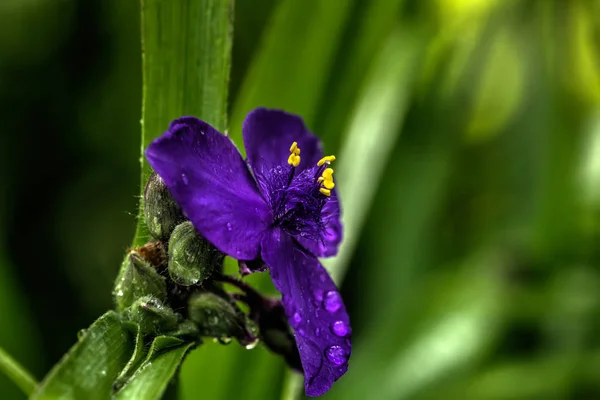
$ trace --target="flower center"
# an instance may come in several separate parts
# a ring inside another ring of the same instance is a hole
[[[298,168],[301,161],[301,150],[295,141],[290,147],[290,153],[287,161],[289,168],[277,167],[271,171],[274,184],[271,188],[270,203],[275,215],[275,223],[291,233],[309,237],[319,237],[324,224],[321,216],[323,207],[328,200],[335,185],[333,176],[334,170],[329,166],[336,158],[332,155],[324,157],[314,166],[302,169]]]
[[[318,167],[316,176],[320,175],[316,182],[321,185],[319,192],[328,197],[331,195],[331,191],[335,186],[333,179],[334,170],[328,166],[337,159],[333,154],[322,158],[317,163],[317,167]],[[290,185],[295,175],[295,168],[300,164],[301,158],[300,156],[301,150],[294,141],[290,147],[290,154],[288,158],[288,163],[292,168],[289,179],[288,186]]]

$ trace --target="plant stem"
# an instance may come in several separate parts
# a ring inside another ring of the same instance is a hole
[[[5,350],[0,347],[0,371],[2,372],[12,381],[28,396],[32,395],[38,384],[31,374],[22,366],[8,354]]]

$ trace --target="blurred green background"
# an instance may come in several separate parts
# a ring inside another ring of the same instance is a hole
[[[244,113],[261,104],[301,114],[313,131],[324,139],[326,151],[335,155],[348,235],[339,258],[324,262],[341,285],[353,324],[354,351],[349,371],[324,398],[335,399],[600,399],[600,111],[600,0],[238,0],[235,5],[230,105],[230,134],[238,140]],[[133,237],[139,189],[139,156],[141,104],[140,9],[138,0],[1,0],[0,11],[0,344],[40,379],[76,340],[76,334],[111,306],[110,290],[123,254]],[[283,362],[260,347],[252,351],[210,344],[193,352],[182,369],[180,396],[185,399],[291,399],[298,381],[285,371]],[[1,399],[24,398],[12,383],[0,375]]]

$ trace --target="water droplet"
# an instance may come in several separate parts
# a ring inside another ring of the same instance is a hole
[[[226,226],[228,231],[232,231],[232,227],[231,223],[227,223]]]
[[[335,321],[332,325],[331,329],[334,334],[339,337],[343,337],[347,336],[350,332],[350,328],[345,322],[340,320],[341,321]]]
[[[306,335],[305,331],[302,329],[298,329],[297,331],[300,336],[305,337]]]
[[[106,370],[102,370],[101,373],[101,375],[106,376],[107,373]]]
[[[115,294],[119,297],[120,297],[124,296],[124,292],[121,290],[120,290]]]
[[[186,174],[184,173],[182,173],[181,176],[182,180],[184,184],[184,185],[188,185],[189,182]]]
[[[337,291],[330,291],[325,294],[325,296],[324,301],[323,301],[325,309],[331,313],[335,312],[340,309],[342,305],[342,301],[341,297]]]
[[[319,336],[320,334],[320,328],[316,328],[315,331],[315,336]]]
[[[227,345],[231,343],[232,339],[231,337],[224,336],[217,339],[220,344]]]
[[[337,365],[342,365],[347,362],[347,355],[344,349],[340,346],[335,345],[327,348],[325,352],[326,358],[331,362]]]
[[[246,344],[245,348],[248,350],[252,350],[253,349],[259,344],[260,340],[257,336],[253,341],[247,344]]]
[[[295,312],[292,317],[292,321],[294,325],[297,325],[301,323],[302,321],[302,319],[299,313],[297,312]]]
[[[323,301],[323,292],[319,290],[316,290],[314,293],[315,299],[319,302]]]

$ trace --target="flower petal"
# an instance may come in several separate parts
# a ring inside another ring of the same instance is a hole
[[[251,260],[259,256],[260,238],[272,220],[270,212],[259,192],[255,182],[241,155],[231,141],[208,124],[193,117],[182,117],[172,122],[168,131],[152,142],[146,151],[146,157],[149,163],[165,182],[173,196],[199,233],[223,252],[235,258]]]
[[[290,325],[294,328],[296,339],[305,376],[305,391],[308,396],[317,396],[326,392],[336,380],[340,378],[347,370],[349,357],[351,352],[351,332],[348,315],[336,286],[317,258],[302,250],[290,236],[279,229],[274,229],[263,237],[261,254],[263,259],[269,267],[272,279],[276,287],[282,294],[282,300]]]
[[[300,234],[295,236],[295,239],[305,248],[318,257],[330,257],[336,255],[343,236],[342,224],[340,219],[341,211],[336,191],[333,190],[325,205],[323,206],[321,218],[324,224],[324,228],[321,235],[320,240],[315,240],[311,238],[301,236]]]
[[[300,155],[301,159],[297,172],[298,173],[307,168],[314,166],[323,155],[320,139],[310,132],[300,117],[283,111],[263,108],[257,108],[248,114],[243,124],[243,138],[248,160],[251,167],[259,180],[271,170],[278,166],[286,166],[292,143],[296,142],[301,151]]]

